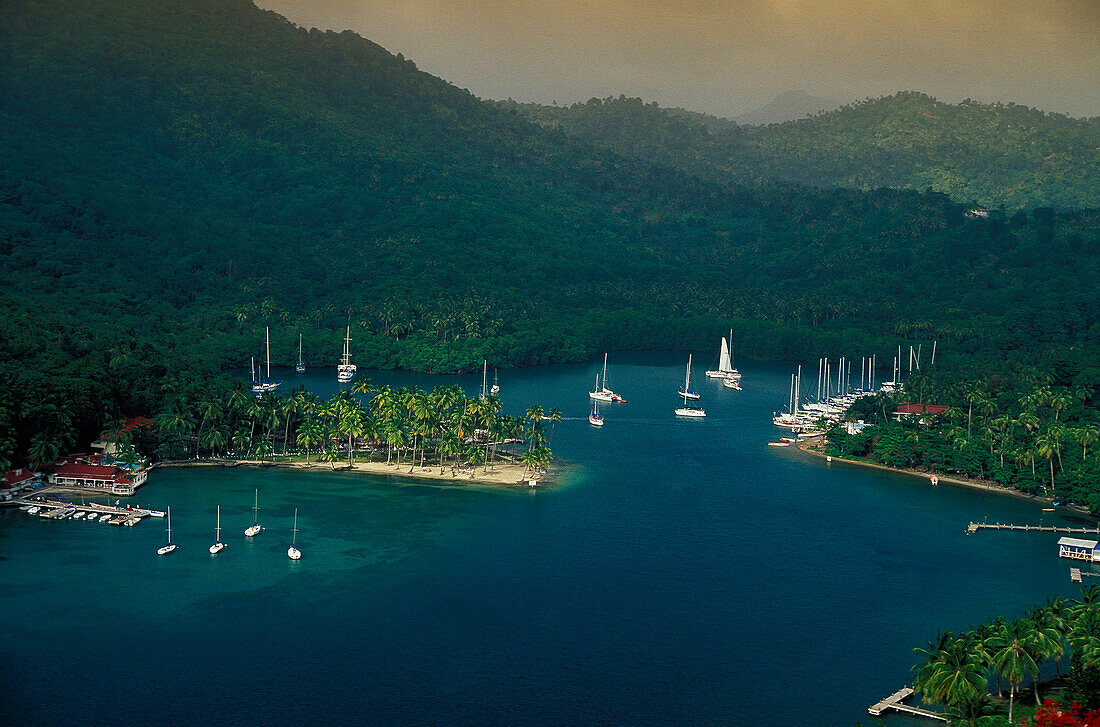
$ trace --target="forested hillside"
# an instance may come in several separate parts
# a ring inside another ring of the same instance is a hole
[[[1098,334],[1094,290],[1100,237],[1095,213],[1044,209],[980,220],[965,218],[966,207],[937,192],[825,190],[789,184],[735,184],[590,143],[473,97],[355,34],[306,31],[243,0],[19,0],[0,5],[0,27],[7,72],[1,76],[0,255],[3,259],[0,329],[0,427],[21,432],[13,449],[25,450],[27,427],[93,430],[118,413],[150,413],[187,382],[247,364],[270,325],[276,363],[290,363],[301,332],[309,365],[334,365],[345,325],[350,325],[358,365],[444,371],[473,369],[485,358],[501,366],[583,359],[605,349],[712,346],[714,333],[734,326],[737,351],[768,358],[892,350],[898,338],[943,339],[944,351],[1032,361],[1057,349],[1085,359]],[[69,422],[34,412],[65,405]]]
[[[505,103],[535,121],[635,158],[682,169],[716,182],[743,184],[786,182],[868,190],[882,187],[941,191],[956,200],[1012,210],[1049,206],[1060,208],[1100,207],[1100,118],[1076,119],[1015,105],[984,104],[968,101],[953,106],[919,93],[900,93],[894,96],[865,101],[804,119],[766,126],[742,126],[668,109],[635,98],[597,99],[567,107]]]

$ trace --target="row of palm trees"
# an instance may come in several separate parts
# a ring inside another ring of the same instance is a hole
[[[1100,443],[1100,421],[1093,402],[1093,391],[1090,387],[1053,385],[1050,375],[1038,375],[1018,389],[984,380],[960,381],[943,386],[926,375],[914,374],[903,385],[902,398],[914,402],[935,402],[949,405],[943,416],[946,422],[943,432],[956,448],[978,446],[986,449],[991,459],[1004,471],[1014,464],[1016,473],[1029,469],[1033,480],[1039,480],[1036,463],[1044,463],[1046,472],[1040,483],[1049,495],[1061,484],[1075,485],[1082,475],[1067,470],[1067,461],[1074,467],[1096,468],[1096,445]]]
[[[504,414],[496,396],[467,397],[458,386],[438,387],[429,392],[416,388],[371,387],[367,382],[359,382],[325,400],[300,386],[281,395],[252,396],[239,382],[226,392],[209,394],[194,403],[176,397],[154,419],[153,443],[146,443],[154,457],[225,457],[269,459],[278,456],[304,456],[307,462],[314,456],[333,465],[345,456],[349,465],[354,463],[357,452],[384,453],[386,463],[414,467],[438,466],[442,474],[449,465],[453,471],[463,465],[493,467],[500,458],[519,459],[531,473],[544,470],[552,458],[550,444],[554,424],[562,418],[559,410],[532,406],[522,418]],[[124,451],[134,444],[133,435],[120,422],[103,431],[103,439],[121,444]]]
[[[1012,724],[1014,699],[1022,683],[1031,680],[1037,705],[1040,704],[1039,668],[1045,663],[1058,664],[1068,652],[1075,655],[1075,668],[1100,668],[1100,587],[1091,584],[1082,589],[1081,599],[1069,602],[1057,597],[1014,620],[999,618],[962,633],[942,632],[924,648],[915,648],[922,659],[912,667],[914,688],[926,702],[945,704],[951,722],[955,724],[976,724],[990,712],[990,679],[995,680],[998,697],[1003,697],[1003,686],[1007,683],[1009,696],[1008,724]]]

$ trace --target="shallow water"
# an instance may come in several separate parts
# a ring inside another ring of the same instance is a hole
[[[959,628],[1028,608],[1054,593],[1072,595],[1067,563],[1056,558],[1056,534],[963,532],[970,519],[1039,523],[1039,504],[821,460],[765,444],[777,436],[769,415],[786,404],[790,366],[745,364],[744,392],[731,391],[695,372],[707,419],[686,422],[673,417],[685,356],[611,356],[611,382],[630,402],[603,407],[606,427],[589,426],[587,389],[602,362],[501,372],[505,410],[518,415],[531,403],[559,407],[567,418],[554,427],[552,449],[572,464],[561,488],[524,492],[445,487],[345,473],[242,470],[157,470],[134,500],[151,507],[172,506],[174,555],[155,555],[165,536],[162,520],[124,529],[79,521],[52,522],[10,511],[0,514],[0,653],[6,677],[0,723],[30,725],[240,723],[486,724],[495,725],[872,724],[865,708],[908,682],[913,652],[943,628]],[[480,386],[480,376],[440,377],[366,371],[375,383]],[[244,537],[257,487],[265,532],[251,541]],[[286,556],[294,507],[299,507],[301,562]],[[333,371],[301,377],[321,394],[337,389]],[[210,557],[218,503],[227,550]],[[891,716],[891,726],[917,723]]]

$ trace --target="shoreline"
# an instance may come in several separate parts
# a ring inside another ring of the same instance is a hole
[[[274,468],[300,471],[351,472],[370,475],[422,480],[441,484],[498,486],[513,489],[545,488],[547,481],[553,483],[557,480],[555,469],[536,475],[535,484],[531,484],[532,477],[523,477],[528,471],[524,465],[512,463],[498,463],[485,471],[482,466],[459,468],[444,467],[442,474],[438,465],[415,466],[410,469],[409,463],[398,464],[368,461],[357,461],[352,465],[342,462],[271,461],[218,459],[214,460],[171,460],[154,463],[149,469],[220,467],[226,469],[242,467],[253,469]]]
[[[925,472],[913,469],[897,468],[870,462],[826,454],[819,450],[823,437],[817,437],[813,439],[800,441],[796,445],[796,449],[802,452],[828,461],[870,468],[921,478],[931,487],[930,477],[935,474],[939,483],[944,483],[1046,503],[1053,503],[1052,498],[1033,496],[1015,489],[956,476]],[[1091,516],[1087,511],[1067,508],[1072,511]]]

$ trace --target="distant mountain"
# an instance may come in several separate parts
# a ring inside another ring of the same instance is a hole
[[[1038,214],[974,220],[944,195],[922,191],[828,189],[771,182],[770,169],[798,181],[797,154],[838,155],[836,178],[875,143],[894,148],[893,124],[935,123],[958,112],[921,98],[888,99],[777,127],[736,127],[625,98],[554,111],[486,103],[352,33],[305,30],[244,0],[18,0],[0,5],[6,72],[0,75],[0,126],[14,143],[0,145],[0,255],[7,278],[0,290],[0,379],[25,393],[49,386],[83,392],[89,407],[102,398],[157,403],[156,386],[184,386],[183,377],[247,364],[270,324],[273,350],[287,363],[302,331],[308,364],[332,365],[350,323],[357,365],[443,371],[470,370],[487,358],[500,366],[582,359],[606,348],[710,347],[715,333],[735,327],[738,351],[767,358],[891,349],[898,335],[939,335],[986,351],[1065,342],[1096,328],[1093,292],[1095,221],[1091,216]],[[1071,180],[1079,158],[1073,149],[1048,161]],[[1045,313],[1039,322],[1018,313],[1025,297],[1031,311]],[[1037,115],[1060,133],[1068,122]]]
[[[732,119],[741,125],[764,125],[795,120],[818,113],[836,110],[842,106],[842,102],[812,95],[799,91],[788,91],[780,94],[763,107],[747,113],[736,116]]]
[[[1015,105],[985,104],[969,101],[948,105],[920,93],[900,93],[893,96],[868,100],[807,118],[764,126],[738,126],[624,97],[592,100],[566,108],[516,104],[515,109],[537,122],[636,159],[680,169],[714,182],[756,185],[781,182],[868,190],[883,187],[940,191],[959,201],[1014,208],[1052,206],[1062,208],[1100,208],[1100,118],[1076,119]]]

